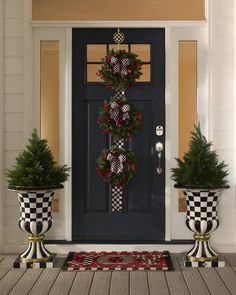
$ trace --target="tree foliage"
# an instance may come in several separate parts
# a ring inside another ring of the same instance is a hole
[[[226,178],[228,174],[226,168],[227,166],[224,161],[219,162],[217,153],[211,149],[212,143],[207,141],[203,134],[201,132],[199,124],[198,126],[195,126],[195,130],[192,134],[189,146],[189,151],[184,154],[183,160],[176,158],[177,163],[177,167],[171,169],[172,173],[171,177],[176,183],[176,187],[214,188],[219,187],[226,187],[228,182]]]
[[[16,159],[16,164],[10,169],[6,173],[9,186],[39,187],[51,186],[58,185],[66,181],[69,176],[69,172],[70,168],[65,165],[58,165],[54,159],[53,155],[47,144],[47,140],[39,138],[35,129],[32,134],[28,144],[25,149]]]

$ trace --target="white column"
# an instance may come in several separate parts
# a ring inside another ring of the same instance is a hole
[[[24,32],[24,142],[26,143],[28,139],[32,132],[33,127],[32,124],[32,27],[31,23],[32,17],[32,0],[24,0],[23,2]]]
[[[3,0],[0,0],[0,179],[3,180],[4,178],[3,173],[4,175],[4,154],[3,156],[4,150],[4,111],[3,90],[3,40]],[[4,203],[3,196],[3,186],[1,183],[0,190],[0,254],[2,250],[3,232],[2,234],[3,218],[3,207]]]
[[[234,20],[233,33],[234,38],[233,41],[233,58],[234,76],[233,74],[234,80],[233,82],[234,86],[234,94],[233,99],[234,103],[233,107],[234,117],[234,122],[233,126],[234,130],[234,155],[233,162],[234,170],[233,177],[236,181],[236,1],[233,1],[234,6],[233,9],[233,22]],[[234,243],[236,246],[236,229],[234,232]],[[236,225],[236,214],[234,214],[234,225]],[[234,212],[236,212],[236,202],[235,200],[234,208]],[[234,186],[234,190],[235,192],[235,188]],[[235,198],[235,194],[233,197]]]
[[[235,188],[236,180],[235,176],[236,168],[234,159],[236,151],[235,136],[235,118],[236,113],[234,91],[235,86],[234,73],[233,33],[234,23],[233,11],[234,1],[216,0],[208,0],[208,13],[207,17],[208,23],[208,39],[209,43],[208,54],[209,70],[208,74],[209,84],[209,107],[208,114],[209,138],[213,143],[213,147],[219,155],[220,160],[224,160],[228,165],[229,176],[228,177],[231,188],[223,193],[219,205],[219,213],[220,225],[218,230],[212,234],[213,240],[216,244],[234,245],[235,241],[234,237],[236,221],[235,220]]]
[[[4,112],[4,116],[0,116],[1,120],[4,118],[3,134],[4,144],[3,158],[4,170],[11,167],[15,163],[15,159],[18,154],[24,147],[25,122],[25,105],[27,105],[25,101],[25,84],[30,85],[31,82],[26,74],[25,63],[29,57],[27,52],[25,52],[25,7],[27,0],[0,0],[3,6],[0,9],[0,14],[2,13],[4,25],[3,36],[3,49],[3,61],[4,67],[0,67],[3,71],[3,88],[3,96],[4,106],[0,108],[0,112]],[[1,207],[3,211],[3,232],[1,240],[3,244],[2,249],[3,252],[16,252],[15,248],[20,248],[27,236],[18,228],[19,206],[15,193],[8,191],[7,186],[6,177],[2,174],[1,181],[1,187],[3,191],[2,203]]]

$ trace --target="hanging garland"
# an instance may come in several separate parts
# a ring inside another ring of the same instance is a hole
[[[103,149],[97,161],[98,164],[97,171],[104,182],[112,186],[111,194],[112,198],[112,211],[118,211],[122,210],[122,205],[123,191],[122,187],[127,184],[133,177],[137,168],[137,159],[133,152],[124,148],[126,138],[130,140],[138,133],[142,118],[141,113],[136,109],[135,105],[128,100],[125,96],[125,91],[130,90],[133,86],[136,80],[142,75],[141,68],[142,64],[136,54],[122,50],[111,50],[102,60],[102,65],[97,74],[103,80],[106,87],[116,92],[115,96],[112,96],[109,100],[105,100],[100,110],[97,120],[98,125],[105,133],[113,136],[113,146],[107,149]],[[119,44],[124,41],[124,34],[118,30],[113,36],[115,42]]]
[[[138,133],[142,118],[141,113],[136,109],[135,105],[126,98],[125,97],[121,98],[111,97],[110,100],[105,100],[100,110],[97,122],[100,128],[103,129],[105,134],[110,134],[117,138],[132,139],[134,135]]]
[[[116,91],[121,90],[123,91],[132,88],[135,82],[142,74],[141,69],[141,64],[142,66],[141,60],[138,59],[136,54],[129,52],[124,51],[126,50],[118,50],[116,51],[112,50],[108,52],[108,54],[102,61],[102,66],[100,70],[96,73],[102,78],[104,82],[106,87]]]
[[[137,168],[137,161],[135,156],[133,152],[129,150],[123,148],[119,148],[115,146],[110,147],[112,148],[107,149],[103,149],[97,161],[98,165],[97,171],[105,183],[110,184],[114,186],[120,186],[122,187],[128,183],[133,177]]]

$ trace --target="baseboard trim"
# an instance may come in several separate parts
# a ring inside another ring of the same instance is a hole
[[[61,240],[45,240],[44,243],[49,245],[52,244],[58,244],[63,245],[63,244],[67,245],[72,244],[97,244],[102,245],[106,244],[117,245],[131,245],[138,245],[142,244],[149,245],[163,244],[170,245],[189,244],[193,244],[194,242],[194,240],[190,240],[186,239],[187,240],[180,240],[176,239],[174,240],[166,241],[158,240],[154,241],[150,240],[145,241],[139,241],[123,240],[118,241],[106,240],[102,241],[92,240],[77,240],[73,241]]]
[[[86,251],[164,251],[168,251],[171,253],[180,253],[189,251],[191,248],[191,244],[130,244],[74,244],[70,243],[66,244],[60,244],[54,243],[56,244],[47,244],[46,248],[50,251],[57,254],[59,256],[65,256],[68,252],[75,251],[73,252]],[[18,245],[14,244],[4,244],[2,250],[2,254],[13,254],[11,253],[18,254],[24,252],[28,246],[26,244],[22,245],[22,244]],[[236,252],[236,245],[226,245],[212,244],[213,248],[220,253],[232,253]]]

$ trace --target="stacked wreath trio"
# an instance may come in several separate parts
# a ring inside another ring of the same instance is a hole
[[[112,50],[108,52],[108,54],[102,61],[102,66],[98,73],[98,74],[103,80],[106,87],[111,89],[117,93],[122,93],[122,95],[116,95],[105,101],[100,109],[97,121],[98,124],[105,134],[113,135],[114,139],[132,140],[133,136],[137,134],[142,120],[141,113],[136,109],[135,105],[126,98],[124,94],[126,90],[130,90],[134,84],[136,79],[140,78],[141,72],[141,62],[137,57],[137,55],[123,50],[116,51]],[[133,177],[137,168],[137,160],[133,152],[124,148],[121,148],[113,145],[113,146],[107,149],[103,149],[97,161],[98,165],[97,170],[103,181],[114,186],[125,186]]]

